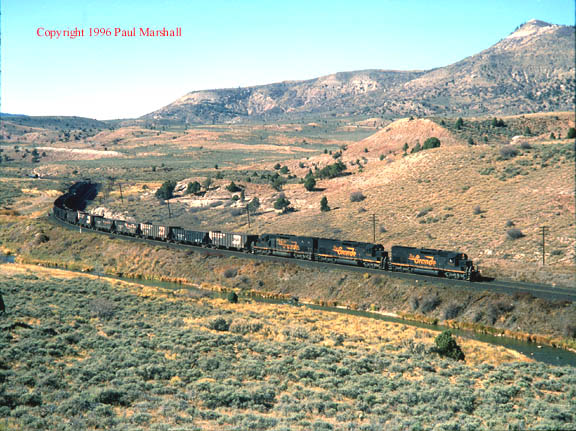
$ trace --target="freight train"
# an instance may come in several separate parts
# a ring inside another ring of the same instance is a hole
[[[389,253],[380,244],[325,238],[280,234],[264,234],[260,235],[241,233],[214,231],[197,231],[169,225],[146,222],[134,222],[116,219],[90,214],[84,211],[86,200],[93,199],[96,193],[95,185],[88,182],[81,182],[74,185],[54,202],[53,215],[64,222],[85,228],[120,235],[211,248],[234,250],[247,253],[278,256],[321,262],[326,262],[372,268],[387,271],[409,272],[472,281],[479,279],[480,275],[472,260],[462,252],[400,246],[392,246]]]

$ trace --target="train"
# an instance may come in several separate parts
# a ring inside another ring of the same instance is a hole
[[[147,222],[136,222],[94,215],[84,211],[86,201],[92,199],[97,193],[96,185],[89,182],[81,182],[75,184],[54,202],[53,213],[54,217],[67,223],[88,229],[124,236],[210,248],[232,250],[252,254],[267,255],[370,268],[386,271],[407,272],[462,280],[475,281],[480,279],[480,272],[471,259],[463,252],[393,245],[388,252],[381,244],[326,238],[295,235],[266,233],[261,235],[235,232],[223,232],[218,230],[198,231],[170,225]]]

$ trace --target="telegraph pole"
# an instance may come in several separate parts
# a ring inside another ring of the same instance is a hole
[[[166,200],[167,206],[168,206],[169,218],[173,217],[171,215],[171,211],[170,207],[169,200]]]
[[[124,205],[123,197],[122,186],[121,188],[121,183],[119,183],[119,188],[120,194],[122,205]]]
[[[251,226],[250,219],[250,215],[249,208],[250,207],[246,206],[247,220],[248,218],[248,224],[249,230]]]
[[[549,227],[545,226],[541,226],[542,240],[542,264],[544,267],[545,263],[545,239],[546,233],[550,232],[549,231]]]
[[[376,215],[374,214],[372,214],[372,218],[373,232],[373,243],[376,243]]]

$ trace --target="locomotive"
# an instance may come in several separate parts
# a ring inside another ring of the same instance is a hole
[[[380,244],[325,238],[271,233],[259,235],[243,233],[214,231],[197,231],[174,226],[144,222],[132,222],[90,214],[84,211],[86,201],[95,197],[95,185],[88,183],[77,183],[67,192],[54,201],[53,215],[64,222],[90,229],[120,235],[211,248],[234,250],[247,253],[268,255],[372,268],[387,271],[407,272],[473,281],[480,278],[479,272],[467,255],[461,252],[400,246],[396,245],[392,246],[389,252]]]

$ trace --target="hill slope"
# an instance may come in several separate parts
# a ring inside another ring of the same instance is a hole
[[[448,66],[428,71],[397,71],[369,70],[339,73],[305,81],[285,82],[245,88],[208,90],[191,92],[169,105],[142,117],[146,120],[204,123],[214,123],[243,120],[318,115],[332,113],[347,115],[369,114],[392,117],[414,115],[491,113],[496,114],[512,114],[556,110],[572,110],[574,105],[574,27],[554,25],[534,20],[528,22],[504,39],[486,50]]]

